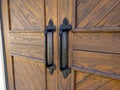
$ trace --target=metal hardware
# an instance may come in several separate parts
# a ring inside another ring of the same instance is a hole
[[[70,24],[69,23],[67,18],[65,17],[63,21],[63,24],[59,26],[61,27],[59,28],[60,30],[59,34],[60,36],[60,69],[63,74],[63,76],[66,80],[67,76],[71,73],[71,70],[68,66],[68,33],[71,29],[72,31],[72,25]]]
[[[56,29],[55,25],[53,25],[53,21],[50,19],[48,23],[48,26],[46,26],[46,29],[44,33],[45,37],[45,59],[46,67],[48,67],[50,75],[51,74],[52,75],[53,74],[55,69],[56,69],[56,65],[54,63],[54,59],[53,54],[54,56],[53,50],[54,52],[53,47],[53,33]]]

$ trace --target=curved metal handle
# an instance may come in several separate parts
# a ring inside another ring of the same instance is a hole
[[[60,70],[62,71],[64,79],[65,78],[67,78],[67,77],[71,72],[71,70],[68,66],[68,32],[72,29],[72,25],[68,23],[68,19],[66,18],[64,18],[63,23],[64,24],[60,25],[60,33],[59,31],[60,39]]]
[[[54,62],[53,58],[54,60],[53,54],[54,56],[53,50],[54,52],[53,47],[53,33],[56,29],[55,25],[53,25],[53,22],[50,18],[48,25],[47,27],[46,25],[46,29],[44,33],[45,37],[45,59],[46,67],[48,67],[50,75],[51,74],[52,75],[53,74],[55,69],[56,69],[56,64],[55,66]]]

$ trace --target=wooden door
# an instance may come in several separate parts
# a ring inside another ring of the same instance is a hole
[[[61,25],[64,18],[65,17],[69,18],[68,19],[70,24],[72,24],[72,30],[69,34],[69,50],[68,48],[69,54],[69,67],[71,67],[72,72],[70,73],[66,79],[64,79],[60,71],[58,75],[59,83],[58,81],[59,86],[59,90],[120,90],[120,0],[59,0],[58,9],[58,25]]]
[[[57,69],[56,72],[55,70],[53,75],[50,75],[48,70],[45,65],[44,51],[45,46],[44,45],[44,34],[45,28],[48,24],[48,22],[51,18],[53,21],[55,26],[57,27],[57,15],[57,0],[2,0],[2,9],[3,23],[5,42],[6,56],[7,66],[8,80],[8,84],[9,90],[57,90],[57,82],[56,75]],[[56,46],[57,48],[56,42],[57,38],[55,39],[54,40],[54,61],[55,65],[56,63],[57,51]],[[57,33],[55,31],[53,37],[56,37]]]
[[[120,30],[120,0],[2,0],[2,13],[5,42],[6,54],[7,67],[8,79],[9,90],[120,90]],[[68,33],[68,66],[71,70],[67,77],[63,77],[63,74],[59,67],[60,63],[59,55],[60,51],[59,32],[60,34],[59,28],[63,22],[63,20],[66,16],[72,26],[72,30]],[[51,19],[56,27],[56,31],[55,31],[53,36],[54,64],[56,65],[56,69],[52,75],[49,73],[49,69],[45,65],[45,44],[44,35],[45,27],[47,26],[50,19]]]

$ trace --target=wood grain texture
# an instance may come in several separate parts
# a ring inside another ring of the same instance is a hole
[[[42,33],[10,33],[10,46],[11,46],[10,50],[12,55],[18,55],[30,58],[38,59],[39,60],[43,60],[44,58],[44,34]]]
[[[111,0],[113,1],[109,0],[77,0],[76,3],[76,10],[77,8],[76,12],[77,12],[76,16],[76,20],[77,24],[76,26],[79,28],[86,28],[101,27],[99,28],[104,27],[119,27],[120,25],[120,14],[119,16],[120,12],[120,1],[118,0]]]
[[[73,42],[72,50],[73,48],[72,63],[72,71],[75,71],[75,73],[72,73],[74,77],[73,76],[72,82],[76,82],[73,84],[74,88],[73,90],[120,90],[120,63],[120,40],[120,13],[120,1],[118,0],[73,0],[72,16],[73,18],[72,24],[73,26]]]
[[[42,63],[38,61],[28,60],[25,58],[13,57],[14,64],[14,68],[15,84],[15,90],[45,90],[45,67],[44,63]]]
[[[90,74],[77,71],[76,70],[75,79],[76,80],[75,84],[76,88],[75,86],[75,90],[120,90],[120,80],[116,80],[112,79],[99,76]]]
[[[110,27],[120,27],[120,3],[107,15],[98,23],[97,23],[95,27],[105,27],[103,26]]]
[[[10,35],[10,43],[13,44],[17,44],[22,45],[20,44],[25,45],[37,45],[38,47],[38,45],[42,47],[44,47],[44,34],[42,33],[31,33],[33,32],[29,33],[31,32],[25,33],[26,32],[19,33],[15,33],[11,32]]]
[[[93,51],[102,52],[111,53],[120,54],[120,33],[75,33],[74,36],[73,48],[76,50],[80,50]]]
[[[11,55],[14,55],[12,56],[17,55],[30,58],[41,60],[44,60],[44,47],[42,46],[28,45],[12,44],[10,44],[11,48],[10,51]]]
[[[53,58],[54,62],[54,63],[56,66],[57,67],[53,74],[54,75],[50,75],[48,68],[46,73],[47,75],[47,83],[46,87],[47,85],[47,90],[58,90],[57,76],[58,68],[58,51],[59,53],[58,48],[58,33],[57,18],[57,12],[58,6],[57,8],[58,2],[58,0],[45,0],[45,4],[46,8],[45,7],[46,19],[45,17],[46,22],[46,26],[47,26],[50,19],[52,19],[55,26],[56,26],[56,30],[53,35],[53,47],[54,53],[53,51],[54,55],[53,53],[54,60]]]
[[[72,22],[72,11],[73,5],[72,0],[58,0],[58,26],[60,26],[63,22],[63,20],[66,16],[68,18],[70,25]],[[72,87],[71,84],[72,86],[72,81],[71,77],[72,77],[70,73],[69,75],[65,80],[64,78],[61,71],[59,69],[58,76],[58,90],[72,90],[73,85]],[[69,42],[68,46],[69,44],[68,49],[69,47],[68,52],[68,59],[69,57],[68,64],[70,68],[71,66],[72,62],[71,64],[72,60],[71,56],[72,52],[71,54],[72,48],[71,49],[72,45],[72,34],[70,31],[68,37],[69,35],[69,39],[68,44]],[[58,49],[59,51],[59,48]],[[59,59],[59,56],[58,57]]]
[[[9,0],[10,12],[10,21],[11,29],[14,30],[24,30],[22,29],[28,30],[28,29],[32,30],[37,29],[41,31],[45,30],[44,29],[44,0]]]
[[[46,81],[44,61],[44,34],[42,33],[45,29],[45,25],[44,8],[44,0],[1,0],[3,1],[2,6],[3,4],[3,10],[4,14],[3,15],[4,27],[6,50],[7,69],[8,73],[8,78],[9,90],[45,90],[46,88]],[[13,57],[12,59],[10,58]]]
[[[114,74],[113,75],[116,75],[117,78],[120,79],[120,55],[110,54],[104,53],[90,52],[82,51],[78,51],[74,50],[73,55],[73,65],[81,68],[85,68],[90,70],[94,72],[91,73],[100,72],[100,74],[104,76],[104,73],[107,73],[112,79],[112,76],[110,76],[110,75]]]
[[[5,46],[4,45],[5,49],[5,55],[7,67],[6,66],[7,70],[8,82],[9,85],[8,86],[9,90],[14,90],[14,83],[13,70],[13,66],[11,65],[13,65],[11,56],[9,52],[10,51],[10,47],[9,32],[9,27],[10,29],[9,24],[9,17],[8,8],[9,10],[8,4],[8,0],[2,0],[2,6],[1,4],[2,8],[2,13],[3,27],[4,38],[4,42]]]
[[[3,0],[3,9],[2,7],[3,12],[5,40],[7,60],[8,75],[9,87],[10,90],[120,90],[120,46],[119,48],[120,40],[120,14],[120,0]],[[73,25],[73,32],[69,32],[69,39],[68,43],[69,51],[68,49],[69,59],[69,66],[71,69],[71,73],[65,80],[59,68],[59,27],[62,23],[65,17],[68,17],[69,23]],[[50,75],[48,70],[45,66],[44,57],[44,33],[45,27],[50,19],[52,19],[57,28],[54,34],[54,61],[57,67],[53,75]],[[92,32],[78,33],[79,32],[72,33],[76,30],[90,31],[95,31],[97,32]],[[99,32],[97,31],[110,31],[108,32]],[[87,72],[82,74],[82,71]],[[75,72],[73,71],[78,70]],[[9,3],[9,5],[6,4]]]

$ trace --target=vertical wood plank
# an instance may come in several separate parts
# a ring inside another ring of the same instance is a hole
[[[5,45],[6,50],[5,48],[6,56],[7,70],[8,77],[9,89],[10,90],[14,90],[14,83],[13,72],[12,63],[12,59],[9,52],[10,52],[10,47],[9,34],[9,12],[8,14],[9,10],[8,12],[9,9],[8,4],[8,0],[2,0],[2,12],[3,24],[4,30],[3,28],[4,32],[3,30],[4,33]]]
[[[46,5],[45,12],[46,17],[45,20],[46,18],[45,22],[46,20],[46,25],[48,25],[49,20],[52,19],[55,26],[56,26],[56,30],[53,35],[53,46],[54,50],[53,55],[54,53],[53,57],[54,55],[54,59],[53,59],[56,66],[58,66],[57,62],[58,60],[57,56],[58,58],[58,48],[57,50],[58,46],[58,42],[57,44],[58,40],[58,36],[57,21],[57,1],[59,0],[45,0],[45,7]],[[47,90],[58,90],[57,87],[57,67],[56,69],[53,74],[54,75],[50,75],[48,68],[47,70]]]
[[[72,22],[72,10],[73,6],[71,5],[73,5],[72,0],[58,0],[58,25],[59,27],[62,23],[64,18],[67,17],[69,21],[70,25]],[[75,76],[73,75],[72,74],[74,74],[72,70],[71,72],[71,75],[70,73],[66,79],[64,79],[64,78],[61,71],[59,69],[58,76],[58,90],[72,90],[75,88],[71,86],[73,86],[73,80],[72,82],[73,79],[71,78]],[[68,56],[69,60],[68,58],[69,62],[69,67],[71,67],[72,59],[72,47],[71,49],[72,45],[72,32],[69,32],[69,37],[68,46],[69,50],[68,48],[68,54],[69,58]]]

